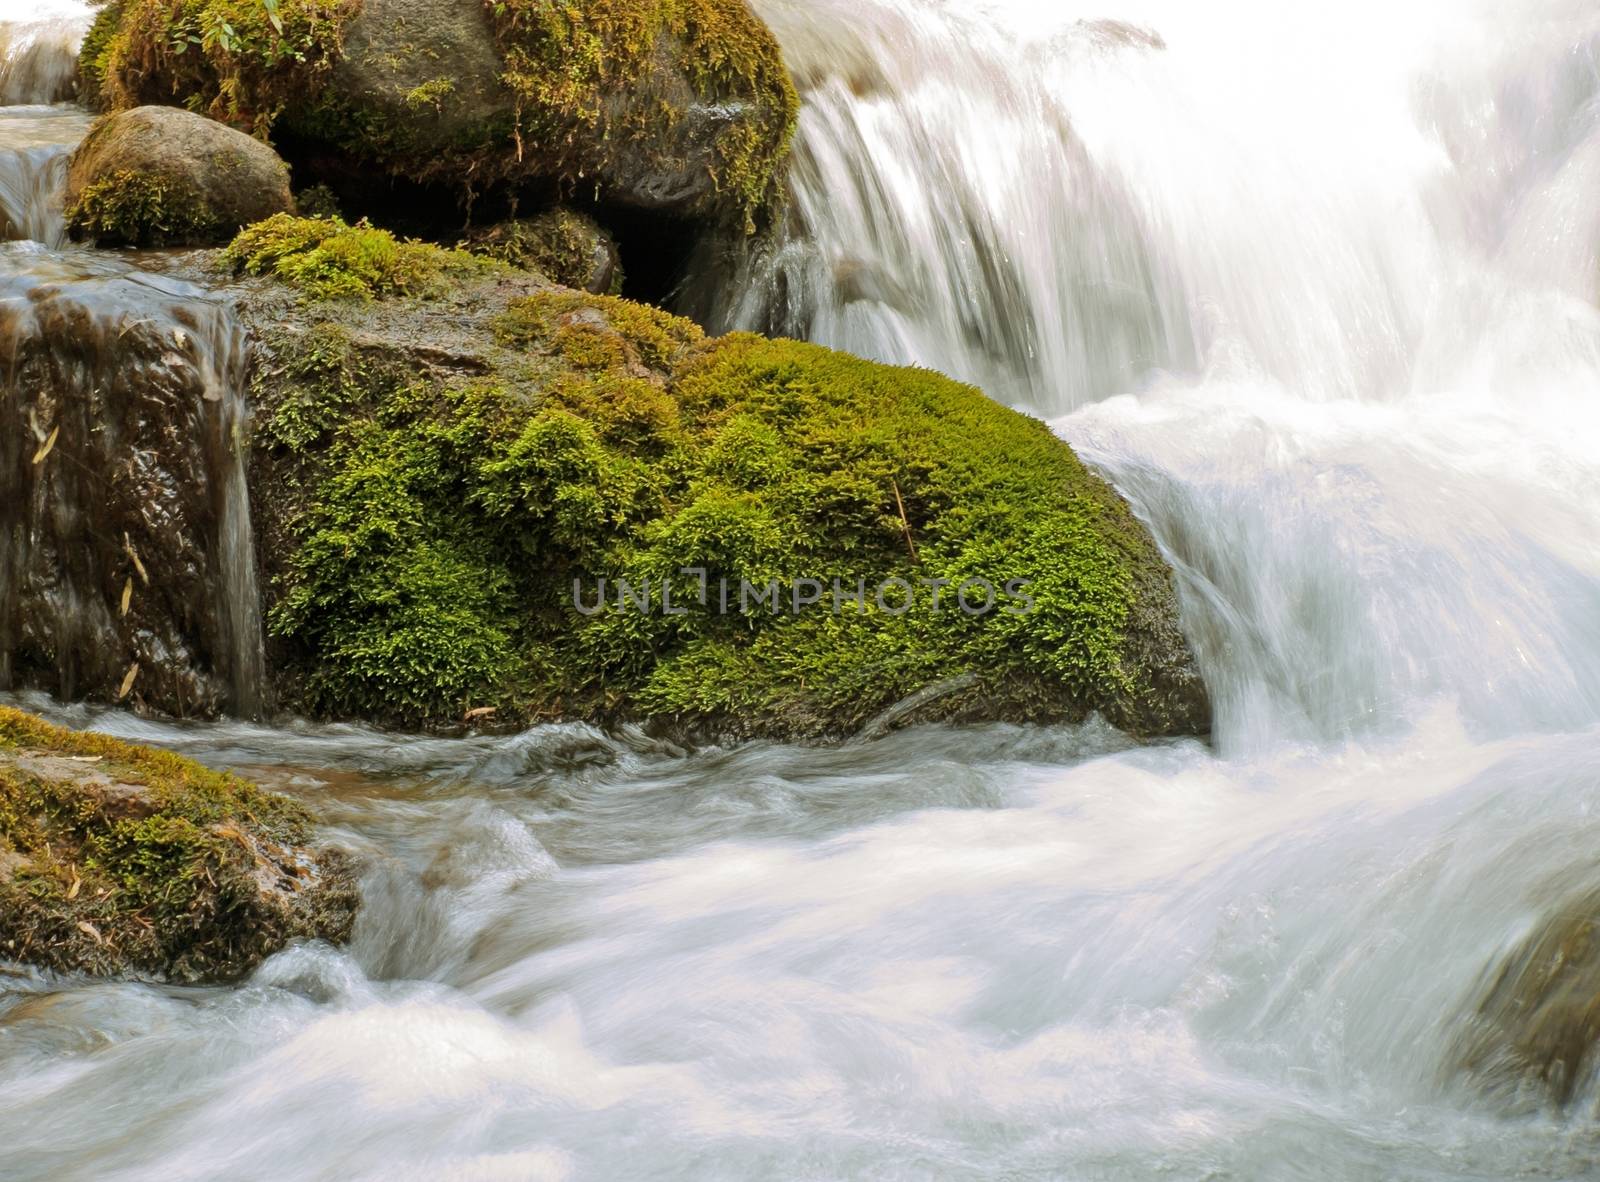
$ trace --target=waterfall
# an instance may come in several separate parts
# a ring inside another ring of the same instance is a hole
[[[0,240],[34,241],[56,249],[65,244],[66,230],[62,199],[70,154],[87,132],[91,118],[71,107],[33,107],[9,110],[0,122]]]
[[[74,0],[55,0],[34,10],[27,21],[0,21],[0,238],[14,240],[0,246],[0,376],[4,377],[0,481],[0,686],[43,683],[62,695],[137,696],[154,684],[161,699],[201,714],[223,709],[253,717],[265,706],[266,671],[247,483],[249,342],[227,304],[198,287],[144,272],[118,256],[67,247],[62,200],[67,161],[92,121],[86,111],[61,101],[73,96],[78,44],[89,22],[89,9]]]
[[[75,94],[77,47],[91,19],[88,8],[74,0],[39,0],[25,21],[0,19],[0,108],[6,109],[0,124],[0,240],[30,240],[58,248],[66,239],[61,203],[68,158],[92,122],[86,112],[65,103]]]

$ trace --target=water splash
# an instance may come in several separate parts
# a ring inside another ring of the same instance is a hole
[[[1459,1071],[1458,1041],[1496,967],[1569,902],[1593,896],[1600,827],[1600,411],[1598,14],[1587,0],[1342,5],[1124,0],[1092,10],[1071,0],[762,0],[806,89],[794,226],[724,297],[724,314],[895,359],[941,365],[1045,416],[1125,489],[1173,556],[1218,709],[1218,743],[1129,750],[1107,732],[925,729],[828,753],[767,746],[692,753],[575,726],[449,742],[343,727],[180,726],[27,698],[27,706],[236,767],[315,802],[370,865],[362,924],[351,949],[291,948],[236,990],[61,983],[21,973],[0,997],[0,1144],[19,1178],[395,1177],[657,1178],[1594,1178],[1600,1080],[1583,1080],[1567,1113],[1508,1105]]]

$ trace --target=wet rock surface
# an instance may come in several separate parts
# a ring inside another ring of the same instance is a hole
[[[1596,1069],[1600,1047],[1600,890],[1572,899],[1555,909],[1492,971],[1458,1047],[1456,1062],[1472,1078],[1491,1091],[1533,1092],[1563,1106],[1571,1101]]]
[[[120,699],[180,716],[212,715],[225,708],[250,713],[260,706],[259,638],[242,463],[245,338],[226,306],[195,287],[102,258],[46,255],[18,246],[0,260],[0,378],[8,394],[0,409],[0,686],[37,686],[67,698]]]

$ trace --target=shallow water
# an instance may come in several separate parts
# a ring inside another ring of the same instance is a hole
[[[832,752],[764,745],[692,753],[570,725],[505,737],[425,740],[346,727],[162,724],[28,697],[29,708],[246,771],[323,809],[331,837],[366,855],[365,911],[350,949],[292,948],[236,989],[57,983],[21,972],[0,1002],[0,1140],[9,1177],[147,1179],[1490,1179],[1600,1176],[1600,1086],[1591,1078],[1560,1114],[1457,1074],[1457,1044],[1489,971],[1543,919],[1600,885],[1600,588],[1600,13],[1575,0],[1494,5],[1427,0],[1318,9],[1253,1],[1119,0],[1110,8],[1016,0],[761,0],[805,91],[794,225],[781,251],[727,282],[729,322],[778,325],[875,356],[939,365],[1045,417],[1122,488],[1175,560],[1189,629],[1218,702],[1216,742],[1135,747],[1108,729],[924,728]]]

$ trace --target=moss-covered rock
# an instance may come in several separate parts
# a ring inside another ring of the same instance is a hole
[[[616,242],[593,218],[568,209],[554,209],[529,219],[516,219],[489,228],[475,235],[465,246],[471,251],[520,267],[534,269],[560,285],[594,294],[621,295],[623,274]]]
[[[307,936],[342,941],[349,933],[358,902],[349,867],[340,853],[307,849],[312,818],[298,803],[164,751],[135,746],[104,736],[66,731],[16,710],[0,707],[0,957],[70,972],[156,976],[182,981],[225,980],[240,976],[291,939]]]
[[[1178,626],[1170,572],[1129,508],[1046,427],[934,372],[886,367],[810,345],[741,335],[708,341],[692,323],[629,301],[548,287],[530,275],[501,274],[463,282],[428,306],[406,299],[287,304],[257,288],[246,303],[264,344],[254,486],[282,699],[321,715],[369,718],[408,726],[449,724],[488,706],[505,722],[566,717],[658,720],[686,732],[816,738],[854,734],[903,699],[921,694],[919,709],[897,719],[1068,720],[1096,709],[1140,735],[1204,731],[1207,699]]]
[[[110,245],[206,245],[227,241],[246,225],[292,207],[287,168],[270,148],[214,120],[170,107],[147,106],[108,115],[96,123],[70,160],[66,193],[67,220],[74,233]]]
[[[773,37],[740,0],[282,0],[118,0],[96,22],[83,63],[84,89],[112,108],[156,101],[186,104],[260,135],[278,134],[359,165],[375,165],[410,180],[447,183],[468,194],[501,184],[554,186],[598,201],[754,228],[772,206],[796,115],[797,100]]]

